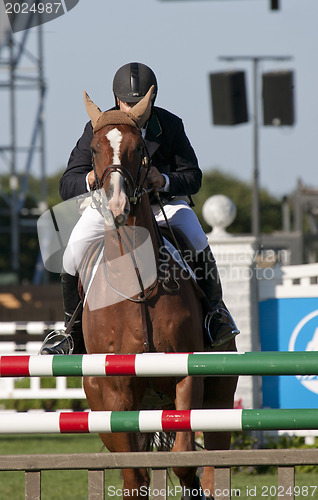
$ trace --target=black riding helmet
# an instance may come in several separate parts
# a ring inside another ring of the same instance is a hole
[[[115,96],[121,101],[130,103],[137,102],[148,92],[149,88],[153,85],[155,86],[155,93],[153,101],[154,102],[158,89],[156,77],[153,71],[147,66],[141,63],[133,62],[124,65],[116,71],[113,81],[113,91]]]

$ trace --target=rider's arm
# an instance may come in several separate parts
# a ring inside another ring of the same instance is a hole
[[[178,127],[177,127],[175,136],[172,145],[170,161],[170,171],[168,175],[170,183],[169,190],[169,196],[180,196],[196,194],[200,190],[202,179],[202,173],[199,167],[197,158],[184,129],[181,119]]]
[[[60,180],[60,194],[63,200],[66,200],[84,193],[87,192],[88,185],[92,188],[92,174],[89,173],[92,171],[92,165],[90,148],[90,144],[93,137],[93,132],[91,122],[88,122],[85,127],[83,134],[77,143],[70,156],[67,167]]]
[[[167,175],[169,179],[167,193],[169,197],[176,196],[188,196],[197,193],[201,186],[202,177],[202,173],[198,165],[198,160],[187,136],[185,132],[182,120],[178,117],[165,110],[156,108],[156,112],[161,126],[161,134],[157,136],[157,141],[161,144],[152,157],[152,164],[163,174]]]

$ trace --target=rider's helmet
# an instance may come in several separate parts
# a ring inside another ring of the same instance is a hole
[[[113,80],[113,90],[116,100],[116,96],[120,101],[129,103],[138,102],[148,91],[153,84],[155,87],[155,92],[153,102],[154,102],[158,89],[157,80],[153,71],[147,66],[141,63],[133,62],[124,65],[117,70]]]

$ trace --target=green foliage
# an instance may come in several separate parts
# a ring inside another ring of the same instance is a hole
[[[254,449],[258,448],[258,440],[253,434],[253,433],[246,431],[236,431],[232,433],[231,445],[231,449],[241,450],[246,449]]]
[[[240,234],[251,233],[252,195],[252,188],[251,184],[241,181],[237,177],[224,173],[217,169],[213,169],[203,174],[203,180],[201,189],[198,194],[194,196],[195,207],[195,211],[205,231],[210,233],[211,229],[204,220],[202,216],[202,208],[205,201],[210,197],[217,194],[222,194],[228,197],[235,203],[237,210],[237,215],[235,220],[227,230],[231,233]],[[262,189],[260,195],[261,232],[266,233],[281,229],[281,200],[269,194],[266,190]]]
[[[276,437],[267,436],[265,440],[261,442],[255,437],[255,433],[251,433],[244,431],[232,432],[231,449],[239,449],[243,450],[248,449],[299,449],[317,448],[318,442],[318,438],[315,438],[315,443],[312,445],[305,444],[305,437],[284,435]],[[275,465],[262,465],[264,466],[242,467],[238,467],[234,468],[235,472],[245,472],[253,475],[256,474],[275,474],[277,470]],[[318,465],[301,465],[296,467],[296,471],[303,473],[318,473]]]
[[[318,442],[318,438],[315,438],[315,441],[313,445],[307,445],[305,442],[305,438],[300,436],[295,436],[283,435],[278,438],[268,438],[266,442],[263,447],[265,449],[288,449],[292,448],[299,449],[304,449],[317,448]],[[318,474],[318,465],[301,465],[296,468],[299,472],[310,473],[314,472]],[[274,466],[269,467],[262,466],[264,467],[260,467],[260,472],[267,472],[270,470],[275,470]]]

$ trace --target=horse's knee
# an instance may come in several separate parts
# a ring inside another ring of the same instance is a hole
[[[204,379],[201,377],[194,377],[188,376],[179,381],[176,387],[176,393],[175,406],[177,410],[186,410],[191,409],[202,408],[203,399],[204,395]]]
[[[88,403],[90,408],[95,410],[100,409],[102,409],[102,394],[96,377],[84,377],[83,380],[83,386]]]

